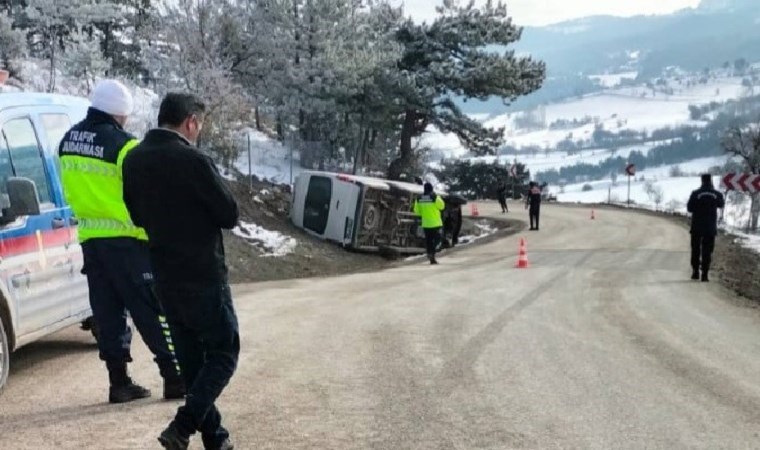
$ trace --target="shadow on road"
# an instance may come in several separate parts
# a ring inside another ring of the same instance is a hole
[[[52,422],[59,423],[71,421],[78,421],[89,417],[93,417],[105,414],[112,414],[115,412],[128,414],[133,410],[144,408],[146,401],[139,401],[121,405],[114,405],[107,403],[102,403],[87,405],[81,405],[64,407],[56,409],[48,409],[38,412],[6,416],[2,418],[2,425],[0,429],[5,428],[10,428],[15,432],[49,425]]]
[[[97,352],[97,345],[94,341],[90,342],[83,340],[57,340],[44,340],[35,342],[23,347],[15,352],[11,354],[10,377],[18,376],[25,371],[32,368],[38,364],[52,361],[58,358],[69,356],[75,354]]]

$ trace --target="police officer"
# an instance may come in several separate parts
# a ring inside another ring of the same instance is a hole
[[[150,391],[132,381],[128,374],[127,365],[132,359],[130,348],[132,333],[127,321],[127,312],[154,356],[164,382],[164,398],[177,399],[184,397],[184,384],[181,380],[171,345],[170,331],[151,288],[153,277],[150,264],[145,232],[133,224],[122,199],[122,163],[127,153],[137,145],[138,141],[122,129],[133,109],[133,99],[125,86],[114,80],[104,80],[97,84],[91,95],[91,106],[85,119],[66,133],[59,147],[62,180],[66,199],[78,220],[78,232],[84,258],[83,273],[87,276],[90,302],[98,335],[99,354],[108,369],[110,385],[109,403],[122,403],[151,396]]]
[[[427,255],[430,263],[434,265],[438,263],[435,257],[436,249],[441,238],[441,230],[443,226],[442,216],[442,212],[445,208],[445,204],[442,198],[435,193],[432,184],[424,183],[424,194],[414,203],[414,213],[421,218],[423,230],[425,234]]]
[[[691,252],[692,280],[700,280],[700,265],[702,271],[701,282],[708,282],[711,263],[717,232],[718,209],[724,208],[725,204],[723,195],[714,188],[711,174],[705,174],[701,176],[702,186],[697,190],[692,192],[686,208],[692,214],[691,229]]]
[[[206,108],[201,100],[192,95],[170,93],[161,102],[158,120],[159,128],[150,130],[141,144],[127,156],[124,166],[124,199],[135,222],[146,229],[150,239],[150,252],[156,275],[156,288],[176,340],[177,354],[182,372],[189,389],[186,403],[179,408],[173,420],[158,438],[165,449],[184,450],[188,448],[190,436],[199,431],[205,448],[211,450],[228,450],[233,448],[228,432],[222,425],[222,416],[214,404],[236,370],[240,347],[238,323],[228,283],[222,229],[233,229],[237,224],[239,212],[235,199],[218,172],[212,159],[199,151],[195,145],[202,128]]]
[[[526,200],[526,209],[529,209],[530,225],[530,230],[539,231],[539,224],[540,208],[542,197],[541,189],[536,182],[530,182],[529,189]]]

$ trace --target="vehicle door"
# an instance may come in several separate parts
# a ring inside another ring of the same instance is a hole
[[[330,209],[332,194],[332,179],[324,176],[313,175],[310,178],[305,200],[303,216],[303,227],[308,230],[313,232],[320,236],[324,236],[325,234],[330,214]]]
[[[70,280],[74,277],[74,267],[67,251],[72,241],[71,231],[66,222],[60,189],[56,189],[52,159],[44,151],[43,137],[35,125],[32,115],[19,109],[0,114],[0,165],[3,171],[0,189],[6,189],[3,193],[7,196],[6,180],[11,176],[29,178],[35,183],[40,207],[40,215],[15,217],[12,221],[6,220],[0,229],[0,274],[4,279],[16,308],[18,337],[43,329],[70,317],[70,300],[72,296]]]
[[[67,229],[68,241],[62,246],[56,246],[46,249],[59,255],[59,266],[71,267],[71,272],[62,272],[63,279],[59,281],[67,286],[67,290],[70,294],[69,298],[70,312],[72,316],[87,316],[91,314],[86,277],[81,272],[83,265],[83,255],[78,241],[77,230],[78,220],[74,217],[72,209],[66,202],[62,186],[58,149],[60,143],[64,136],[71,126],[84,118],[85,110],[75,111],[59,106],[50,106],[36,116],[37,123],[45,136],[44,155],[49,162],[48,166],[54,174],[50,178],[54,181],[52,187],[56,203],[61,209],[59,218],[63,220],[63,226]],[[62,224],[58,221],[58,227]]]

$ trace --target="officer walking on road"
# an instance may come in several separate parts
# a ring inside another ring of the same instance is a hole
[[[206,107],[202,101],[193,95],[171,93],[161,103],[158,120],[159,128],[149,131],[144,140],[126,159],[124,166],[124,198],[135,223],[145,228],[150,239],[150,252],[156,275],[156,290],[164,308],[175,340],[178,360],[188,389],[186,404],[179,408],[173,421],[160,435],[159,440],[166,449],[183,450],[188,448],[190,436],[200,431],[205,449],[228,450],[233,448],[215,403],[236,370],[240,348],[238,324],[228,283],[222,234],[221,230],[234,228],[238,221],[238,207],[232,194],[218,172],[212,159],[200,152],[195,146],[202,127]]]
[[[435,257],[437,247],[441,238],[441,230],[443,226],[442,216],[442,212],[445,208],[445,204],[442,198],[435,193],[432,184],[424,183],[424,194],[414,203],[414,213],[421,218],[426,241],[426,247],[427,255],[431,265],[439,264]]]
[[[717,232],[718,209],[722,209],[726,206],[723,195],[714,189],[712,176],[708,174],[701,175],[702,186],[691,194],[687,207],[688,212],[692,214],[691,229],[691,252],[692,280],[700,280],[700,267],[702,271],[701,282],[709,282],[709,273]]]
[[[541,189],[537,182],[530,182],[528,194],[526,200],[526,209],[529,209],[530,225],[530,231],[539,231],[539,225],[540,209],[542,197]]]
[[[98,335],[99,354],[108,369],[110,382],[109,403],[122,403],[151,396],[150,391],[133,382],[128,374],[127,365],[132,359],[130,352],[132,333],[127,321],[127,311],[154,356],[164,381],[164,398],[177,399],[184,397],[184,389],[172,350],[169,330],[151,287],[153,280],[145,231],[133,224],[122,198],[122,163],[125,157],[139,142],[122,128],[132,111],[133,102],[131,95],[125,86],[114,80],[104,80],[97,84],[91,96],[91,106],[85,119],[66,133],[59,147],[62,180],[66,199],[78,220],[78,232],[84,258],[84,269],[88,282],[90,302]]]

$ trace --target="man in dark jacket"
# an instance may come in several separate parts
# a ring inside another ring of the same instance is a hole
[[[539,224],[540,208],[542,197],[541,189],[536,182],[530,182],[529,189],[526,200],[526,209],[529,209],[530,225],[530,230],[539,231]]]
[[[227,271],[221,229],[232,229],[238,223],[238,206],[212,160],[197,150],[195,144],[202,128],[205,106],[196,96],[181,94],[168,94],[162,102],[158,118],[159,128],[149,131],[142,143],[130,153],[124,164],[124,199],[135,223],[147,230],[156,280],[156,289],[175,339],[176,351],[182,373],[188,388],[186,403],[178,410],[173,422],[160,434],[159,441],[165,448],[183,450],[188,448],[190,436],[199,430],[206,449],[232,449],[228,432],[221,424],[222,418],[214,403],[231,378],[236,368],[240,349],[238,324],[227,279]]]
[[[105,363],[109,373],[109,403],[123,403],[151,396],[150,391],[133,382],[127,371],[127,364],[132,361],[130,349],[132,334],[127,321],[127,311],[155,358],[164,381],[164,396],[167,400],[184,398],[184,386],[178,372],[170,341],[169,329],[152,289],[153,278],[145,231],[132,222],[122,198],[122,171],[123,159],[139,142],[122,128],[132,110],[132,96],[123,84],[115,80],[103,80],[97,84],[91,96],[91,106],[85,119],[66,133],[59,147],[60,165],[65,196],[78,220],[78,235],[84,258],[83,272],[87,277],[93,319],[98,331],[98,344],[100,357]]]
[[[718,209],[724,208],[725,204],[723,195],[713,188],[712,175],[706,174],[701,176],[702,182],[701,188],[691,193],[686,209],[692,214],[691,229],[691,263],[693,271],[692,279],[697,281],[700,277],[699,273],[700,265],[702,270],[701,281],[709,282],[709,272],[717,231]]]
[[[498,190],[497,191],[498,200],[502,210],[502,213],[506,213],[510,211],[508,211],[507,196],[507,188],[505,184],[501,184]]]

